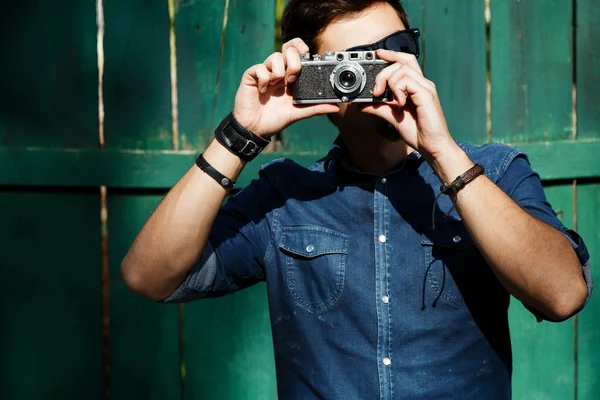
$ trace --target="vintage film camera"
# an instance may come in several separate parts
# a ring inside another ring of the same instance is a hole
[[[344,102],[385,102],[394,100],[392,93],[388,87],[381,97],[373,97],[372,91],[375,85],[375,78],[383,69],[392,64],[377,57],[375,51],[350,51],[346,52],[328,52],[323,55],[313,55],[312,60],[309,53],[300,53],[302,69],[296,81],[292,87],[293,104],[339,103]]]

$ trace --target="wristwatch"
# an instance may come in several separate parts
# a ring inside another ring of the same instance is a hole
[[[265,139],[255,134],[242,126],[235,118],[232,111],[222,121],[215,131],[215,136],[218,141],[232,153],[245,161],[251,161],[262,152],[262,151],[270,142],[270,140]]]

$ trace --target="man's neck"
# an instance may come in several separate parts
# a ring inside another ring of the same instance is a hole
[[[404,160],[414,150],[406,144],[403,140],[391,141],[374,133],[368,134],[353,132],[341,132],[341,136],[353,162],[360,171],[381,175],[390,171]]]

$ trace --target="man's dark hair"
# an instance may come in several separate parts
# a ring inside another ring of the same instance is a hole
[[[345,18],[354,14],[358,14],[371,7],[377,4],[388,4],[395,9],[406,29],[409,29],[409,22],[405,11],[399,0],[290,0],[285,9],[282,19],[282,40],[284,44],[288,41],[297,37],[301,38],[309,47],[310,51],[314,53],[317,47],[316,39],[326,28],[331,23]]]

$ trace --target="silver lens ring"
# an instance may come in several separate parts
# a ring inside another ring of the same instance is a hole
[[[362,92],[366,85],[366,73],[360,64],[353,62],[342,62],[334,68],[330,76],[330,82],[334,90],[339,93],[346,95],[358,94]],[[353,81],[350,84],[349,81]]]

